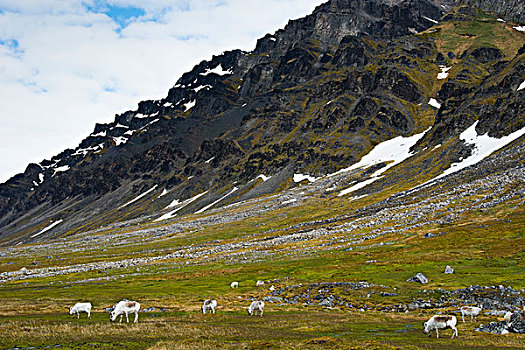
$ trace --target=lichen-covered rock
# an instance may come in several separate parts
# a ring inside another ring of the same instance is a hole
[[[428,282],[428,278],[427,280],[426,276],[421,273],[417,273],[416,275],[408,279],[407,278],[407,282],[417,282],[423,284],[429,283]]]
[[[514,312],[511,317],[508,328],[510,332],[516,333],[525,334],[525,313],[523,312]]]

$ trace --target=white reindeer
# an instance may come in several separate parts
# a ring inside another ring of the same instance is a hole
[[[463,323],[465,322],[464,316],[470,316],[471,318],[471,322],[474,320],[476,320],[476,318],[482,310],[483,306],[482,305],[479,307],[473,307],[469,306],[461,307],[460,309],[462,317]]]
[[[230,287],[233,288],[238,288],[239,286],[239,282],[237,281],[233,281],[235,282],[231,282]]]
[[[258,287],[264,285],[265,282],[261,280],[258,280],[256,283],[256,287]]]
[[[110,314],[110,320],[113,321],[120,315],[120,323],[124,314],[128,323],[129,321],[128,314],[135,313],[135,318],[134,323],[138,323],[138,312],[140,309],[140,305],[138,302],[126,300],[122,300],[116,304]]]
[[[453,330],[452,337],[456,336],[457,339],[458,333],[456,326],[457,324],[457,320],[455,316],[441,315],[435,315],[427,321],[423,323],[425,335],[433,330],[437,330],[436,331],[437,338],[439,338],[439,334],[438,329],[445,329],[449,328]]]
[[[217,306],[217,302],[216,300],[212,300],[208,299],[204,301],[201,306],[201,311],[202,309],[203,314],[205,314],[207,310],[211,310],[211,312],[215,314],[215,309]]]
[[[263,311],[265,304],[263,301],[253,301],[247,309],[248,314],[251,315],[255,315],[255,313],[258,309],[260,311],[260,315],[262,318],[263,314]]]
[[[77,314],[77,318],[79,318],[79,313],[81,312],[85,312],[88,314],[88,318],[90,318],[90,314],[92,306],[93,305],[89,302],[85,303],[77,303],[72,307],[70,308],[69,313],[70,315]]]
[[[505,321],[507,325],[509,325],[513,313],[509,311],[508,310],[504,316],[504,321]]]

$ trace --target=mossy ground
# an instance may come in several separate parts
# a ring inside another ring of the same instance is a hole
[[[98,272],[7,282],[0,286],[0,346],[4,348],[45,347],[58,345],[65,349],[196,349],[242,348],[257,349],[285,348],[382,349],[439,349],[522,348],[525,343],[525,335],[498,336],[474,332],[475,323],[459,324],[460,339],[449,340],[449,332],[442,332],[443,339],[428,338],[422,334],[421,322],[437,311],[454,312],[454,310],[418,310],[407,314],[377,311],[381,307],[410,301],[421,296],[422,290],[462,288],[471,285],[510,285],[517,289],[525,287],[523,209],[503,206],[493,209],[493,216],[471,213],[467,220],[444,227],[425,227],[417,233],[404,237],[396,244],[349,251],[330,250],[308,255],[240,264],[223,261],[182,266],[167,262],[106,272],[102,275],[115,279],[92,282],[81,282],[86,279],[100,277]],[[349,291],[343,296],[357,307],[366,306],[374,309],[362,312],[342,306],[331,309],[311,306],[268,303],[263,317],[249,317],[244,310],[251,298],[260,298],[268,294],[267,288],[256,288],[255,283],[257,279],[274,280],[277,288],[294,284],[336,281],[365,281],[377,285],[364,290]],[[139,324],[111,324],[105,309],[124,297],[140,301],[143,308],[154,307],[157,311],[140,314]],[[84,313],[79,320],[67,314],[67,307],[80,300],[91,300],[95,307],[90,321]],[[206,239],[228,237],[248,223],[237,222],[230,227],[224,224],[221,230],[210,230]],[[216,298],[220,306],[216,315],[202,315],[199,309],[200,301],[206,298]],[[310,214],[311,207],[291,209],[283,220],[288,224]],[[405,280],[421,270],[429,277],[429,284],[422,286]],[[272,223],[260,217],[258,229],[287,226],[279,221]],[[445,264],[453,265],[457,272],[452,275],[442,274]],[[422,233],[428,231],[445,233],[433,238],[423,238]],[[395,291],[399,296],[388,298],[380,296],[381,291]],[[240,289],[229,289],[229,283],[234,280],[240,281]],[[490,316],[481,316],[478,322],[487,323],[496,319]]]

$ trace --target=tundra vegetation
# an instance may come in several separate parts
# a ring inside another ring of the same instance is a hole
[[[484,210],[464,210],[447,223],[441,220],[457,208],[474,202],[484,192],[440,197],[455,187],[444,182],[440,186],[420,190],[418,204],[407,209],[408,202],[388,208],[390,218],[402,213],[407,220],[423,207],[424,200],[448,204],[435,212],[404,228],[397,222],[381,221],[383,216],[374,209],[393,193],[387,191],[353,201],[335,196],[329,202],[317,200],[324,194],[313,195],[300,205],[282,207],[252,218],[217,224],[212,221],[201,228],[174,233],[169,229],[174,222],[125,226],[98,232],[83,244],[76,238],[77,250],[51,243],[4,249],[10,252],[0,256],[1,266],[8,271],[70,265],[94,262],[97,269],[47,276],[19,275],[17,279],[3,280],[0,284],[0,344],[1,348],[58,347],[66,349],[87,348],[171,349],[214,348],[414,348],[521,348],[525,339],[523,334],[495,335],[473,331],[477,323],[460,323],[458,327],[461,338],[451,340],[447,329],[439,339],[423,336],[421,323],[439,311],[458,316],[461,304],[442,301],[457,290],[470,286],[496,286],[497,294],[523,293],[525,286],[523,197],[519,195]],[[105,310],[123,298],[140,301],[142,309],[151,310],[140,314],[140,324],[110,324]],[[68,315],[68,306],[79,300],[90,300],[93,306],[91,319],[77,319]],[[249,317],[245,310],[253,300],[267,298],[264,317]],[[200,313],[201,300],[215,298],[219,306],[215,315]],[[122,262],[111,268],[104,268],[105,263],[167,255],[167,258],[129,265]],[[224,208],[204,217],[233,216],[246,207]],[[103,241],[110,236],[118,236],[122,244],[93,245],[91,239]],[[421,271],[430,281],[424,285],[405,280]],[[298,240],[300,232],[317,230],[331,232]],[[498,318],[481,312],[478,323],[487,323]],[[429,301],[431,306],[410,308],[410,303]],[[448,264],[455,268],[454,274],[443,274],[443,268]],[[250,248],[242,245],[255,241],[269,243]],[[345,234],[336,229],[343,225],[355,227]],[[376,232],[399,224],[399,229],[380,234]],[[316,187],[315,183],[301,186],[302,191]],[[229,288],[232,280],[239,281],[239,288]],[[177,219],[191,223],[197,216]],[[272,282],[256,288],[257,280]],[[155,232],[166,232],[156,237],[150,236]],[[216,249],[224,245],[231,247],[227,250]],[[363,211],[362,215],[354,216],[355,211]],[[297,239],[283,239],[292,234]],[[266,286],[276,287],[271,293]]]
[[[49,240],[14,246],[0,246],[0,349],[220,349],[235,348],[261,349],[284,348],[317,349],[518,349],[525,345],[525,334],[510,333],[504,336],[474,331],[479,324],[503,319],[505,312],[522,308],[525,296],[524,167],[525,141],[522,137],[476,165],[425,186],[416,187],[442,173],[455,160],[451,150],[458,141],[457,135],[436,146],[426,139],[414,151],[416,155],[383,173],[380,179],[350,194],[339,197],[339,190],[362,181],[384,164],[300,183],[285,180],[276,192],[230,205],[219,205],[206,211],[155,222],[159,212],[137,217],[133,212],[158,196],[161,191],[114,212],[122,221],[94,221]],[[472,23],[450,20],[417,35],[417,40],[428,40],[445,54],[454,52],[450,77],[462,73],[462,84],[476,86],[491,67],[461,60],[461,54],[480,45],[498,48],[509,61],[525,43],[524,34],[488,16]],[[450,330],[442,330],[439,339],[424,336],[422,324],[435,314],[460,316],[460,306],[482,304],[483,310],[474,322],[458,323],[459,338],[450,339]],[[406,65],[405,74],[427,91],[437,92],[443,83],[434,78],[440,72],[437,65],[424,61],[418,69]],[[140,323],[110,323],[107,309],[124,298],[141,303]],[[416,113],[414,132],[422,132],[433,124],[435,110],[405,101],[407,109]],[[91,319],[69,316],[69,307],[80,301],[92,303]],[[245,310],[254,299],[265,301],[264,317],[250,317]],[[202,313],[200,307],[205,299],[217,299],[216,314]],[[406,280],[421,272],[429,280],[424,285]],[[325,73],[325,79],[338,74],[345,77],[349,71],[336,70]],[[382,68],[374,60],[363,69],[374,72]],[[311,41],[306,47],[315,58],[318,43]],[[321,83],[308,79],[297,91]],[[442,273],[448,264],[455,273]],[[259,134],[250,141],[264,143]],[[232,281],[238,281],[238,288],[230,288]],[[522,124],[523,114],[514,120]],[[524,59],[515,58],[516,67]]]

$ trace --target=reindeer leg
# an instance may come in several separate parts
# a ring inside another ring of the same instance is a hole
[[[139,317],[138,312],[139,311],[135,312],[135,318],[134,323],[137,323],[138,321],[138,315]]]
[[[436,330],[437,338],[439,338],[439,334],[438,329],[437,327]]]
[[[129,323],[128,312],[125,312],[127,323]]]

